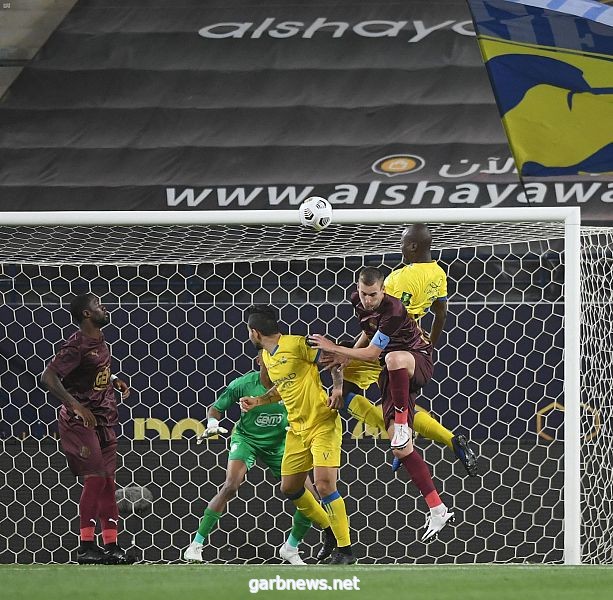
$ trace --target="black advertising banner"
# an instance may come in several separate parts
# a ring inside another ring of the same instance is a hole
[[[613,197],[613,176],[547,179],[520,185],[475,38],[471,17],[465,0],[395,2],[381,0],[362,3],[346,0],[321,3],[177,1],[145,0],[82,0],[74,8],[0,101],[0,210],[194,210],[291,208],[310,195],[326,195],[337,208],[381,207],[582,206],[584,222],[611,221]]]

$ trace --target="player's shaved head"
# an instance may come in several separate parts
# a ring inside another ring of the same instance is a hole
[[[412,224],[406,228],[403,232],[401,240],[402,252],[404,260],[408,262],[418,262],[431,260],[430,252],[432,241],[432,236],[427,224]]]
[[[383,286],[384,281],[385,277],[383,273],[376,267],[365,267],[359,272],[359,276],[358,280],[366,286],[371,286],[379,284],[379,285]]]
[[[279,333],[278,318],[276,309],[269,305],[253,305],[247,309],[247,323],[249,328],[257,331],[264,336],[270,336]]]
[[[430,247],[432,242],[432,236],[427,224],[412,224],[403,230],[402,240],[408,240],[422,246]]]
[[[73,319],[77,324],[81,324],[84,318],[83,312],[89,309],[92,301],[98,297],[92,293],[86,293],[73,298],[70,304],[70,311]]]

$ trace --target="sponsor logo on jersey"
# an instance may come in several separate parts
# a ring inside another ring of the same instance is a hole
[[[283,357],[278,358],[278,359],[271,356],[270,357],[270,366],[271,368],[279,365],[283,365],[287,363],[287,358],[282,356]]]
[[[281,414],[276,414],[262,413],[257,416],[255,420],[255,425],[262,427],[279,426],[283,421],[284,416]]]
[[[409,292],[404,291],[406,292],[403,292],[400,299],[402,303],[405,307],[409,307],[412,298],[412,294]]]
[[[277,379],[273,379],[272,381],[275,386],[283,385],[283,384],[293,380],[297,377],[296,373],[289,373],[289,374],[283,377]]]
[[[107,388],[110,381],[111,372],[110,371],[110,365],[107,365],[97,372],[93,388],[96,391],[101,391]]]

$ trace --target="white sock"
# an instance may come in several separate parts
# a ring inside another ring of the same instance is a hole
[[[439,516],[440,516],[444,515],[447,509],[446,505],[442,504],[439,505],[430,509],[432,515]]]

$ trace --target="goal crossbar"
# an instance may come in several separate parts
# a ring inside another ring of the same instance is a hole
[[[298,210],[229,210],[204,211],[68,211],[0,212],[0,225],[14,226],[27,225],[47,226],[92,225],[104,226],[195,225],[299,225]],[[517,207],[497,208],[453,208],[427,209],[417,208],[395,209],[335,209],[334,220],[335,224],[432,222],[451,223],[508,222],[526,222],[553,221],[564,222],[569,225],[580,225],[580,209],[576,207]]]

